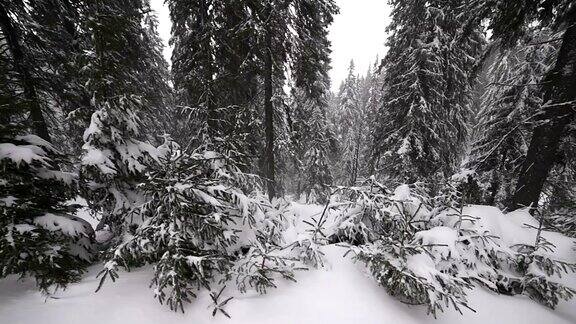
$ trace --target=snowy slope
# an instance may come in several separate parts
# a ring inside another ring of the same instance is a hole
[[[436,322],[449,324],[464,323],[468,324],[481,323],[545,323],[549,324],[576,323],[576,301],[561,302],[557,310],[552,311],[522,296],[513,297],[498,295],[483,288],[474,289],[469,295],[469,303],[477,312],[465,311],[463,315],[451,310],[440,314],[436,320],[427,315],[424,307],[406,305],[391,297],[366,274],[362,265],[353,263],[349,257],[343,258],[345,249],[334,245],[323,248],[327,259],[326,269],[297,272],[297,283],[281,282],[278,289],[274,289],[264,296],[253,293],[241,294],[230,288],[223,293],[234,298],[225,308],[233,318],[229,319],[220,314],[211,318],[211,301],[207,292],[202,292],[192,305],[188,305],[185,314],[170,312],[167,307],[159,305],[148,288],[149,281],[152,277],[151,267],[122,274],[115,284],[107,283],[100,292],[94,294],[98,281],[95,276],[101,266],[93,266],[82,282],[72,285],[65,291],[56,293],[57,299],[45,300],[35,289],[32,281],[17,282],[15,276],[0,282],[0,323],[22,324],[37,323],[131,324],[164,323],[245,323],[249,324],[272,323],[278,324],[311,323],[386,323],[403,324]],[[497,222],[504,232],[531,220],[528,214],[509,214],[505,222]],[[310,206],[294,205],[294,210],[298,214],[297,223],[315,213],[321,212],[321,206]],[[474,206],[471,212],[492,215],[498,213],[488,207]],[[558,254],[574,255],[567,242],[558,242],[563,250]],[[562,277],[563,282],[576,286],[576,275]],[[551,241],[561,241],[567,239],[554,233],[547,233]],[[528,239],[520,235],[514,239],[521,240]],[[486,222],[495,221],[487,215]]]

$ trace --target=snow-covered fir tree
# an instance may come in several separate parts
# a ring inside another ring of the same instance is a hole
[[[354,62],[350,61],[347,78],[341,84],[338,95],[338,106],[335,111],[336,119],[334,124],[338,126],[335,130],[340,147],[339,149],[340,153],[339,170],[341,174],[339,174],[340,181],[344,184],[353,185],[356,181],[358,174],[361,132],[365,131],[361,124],[363,117],[359,91],[359,81],[355,71]]]
[[[515,183],[528,147],[528,139],[533,127],[535,116],[542,104],[541,81],[551,65],[553,58],[557,51],[556,46],[551,43],[536,44],[554,36],[547,32],[541,32],[531,36],[527,36],[523,42],[512,49],[500,48],[500,53],[494,53],[490,59],[491,63],[488,70],[487,90],[482,97],[482,109],[479,113],[479,122],[475,129],[479,138],[474,142],[468,167],[473,168],[477,173],[477,179],[486,190],[484,202],[491,205],[498,203],[507,206],[515,188]]]
[[[253,130],[260,128],[257,117],[258,91],[261,81],[257,79],[259,72],[259,62],[253,49],[256,44],[258,35],[255,24],[255,12],[251,11],[249,4],[236,1],[187,1],[173,0],[168,3],[173,24],[171,43],[174,47],[172,54],[172,70],[175,92],[175,102],[183,119],[176,138],[183,141],[191,141],[192,146],[205,145],[223,151],[234,151],[237,156],[243,155],[252,156],[256,154],[261,133]],[[249,165],[250,157],[243,161]]]
[[[90,35],[84,24],[86,18],[83,14],[83,3],[58,0],[41,0],[30,2],[30,18],[28,22],[30,31],[31,54],[39,68],[37,74],[42,90],[43,100],[49,108],[47,119],[54,145],[59,148],[77,156],[81,149],[83,132],[88,125],[92,111],[90,104],[90,95],[85,86],[88,79],[83,71],[89,60],[84,53],[90,51]]]
[[[73,216],[75,208],[65,201],[75,198],[78,193],[77,174],[64,171],[71,169],[69,158],[48,141],[51,135],[43,114],[52,112],[44,100],[47,91],[45,80],[41,80],[43,62],[34,60],[38,53],[34,47],[36,35],[32,34],[30,28],[34,20],[23,1],[11,2],[0,2],[0,123],[0,278],[15,274],[21,277],[32,276],[43,293],[49,293],[79,279],[93,258],[94,232],[88,222]]]
[[[131,193],[137,189],[136,198],[141,199],[138,209],[129,196],[121,200],[129,203],[116,209],[131,219],[140,219],[130,229],[131,236],[123,236],[102,273],[102,285],[106,278],[116,279],[118,266],[128,267],[151,263],[155,265],[156,272],[153,283],[157,298],[175,310],[183,310],[183,304],[196,294],[200,287],[209,288],[219,279],[235,279],[241,292],[251,287],[262,293],[273,286],[276,275],[290,279],[294,260],[278,254],[280,244],[281,222],[275,218],[278,213],[269,206],[269,202],[260,195],[258,183],[241,172],[243,150],[235,150],[233,145],[240,134],[230,124],[242,115],[239,98],[225,92],[233,87],[226,69],[238,68],[215,53],[225,45],[220,23],[221,19],[234,25],[233,11],[225,5],[202,1],[190,3],[171,1],[170,6],[175,26],[173,30],[175,47],[175,83],[178,102],[196,117],[194,133],[185,138],[182,147],[170,141],[155,150],[141,142],[135,142],[136,152],[145,147],[147,155],[140,158],[156,158],[153,166],[142,161],[132,170],[129,165],[123,167],[122,180],[125,187],[114,192]],[[264,63],[259,73],[263,80],[265,112],[266,131],[266,156],[277,155],[276,148],[282,148],[282,126],[286,117],[282,115],[282,85],[290,58],[296,60],[298,52],[289,52],[287,40],[290,10],[314,10],[308,2],[297,3],[305,8],[288,7],[283,3],[247,3],[256,25],[266,31],[257,37],[255,45],[262,52],[248,53]],[[312,96],[311,100],[322,102],[327,87],[327,48],[323,47],[322,56],[315,61],[322,65],[322,71],[304,64],[293,69],[296,78],[301,78],[300,73],[317,73],[318,81],[314,87],[304,88]],[[293,24],[302,35],[293,42],[302,46],[309,46],[308,33],[318,33],[318,26],[322,37],[326,37],[327,18],[319,18],[320,26],[308,21]],[[310,158],[312,165],[318,165],[318,152]],[[264,180],[276,190],[276,184],[273,177]],[[324,179],[313,178],[315,186],[318,182],[324,190]],[[314,170],[313,177],[327,169],[323,166]],[[135,136],[136,132],[124,134],[123,139]],[[321,126],[326,115],[317,115]],[[203,44],[204,47],[187,47],[192,44]],[[144,167],[147,171],[147,178],[141,177]],[[246,115],[250,119],[241,121],[253,123],[253,117]],[[188,57],[197,57],[197,61],[189,62]],[[234,77],[244,72],[243,67]],[[191,33],[183,32],[191,28]]]
[[[555,258],[553,254],[554,247],[541,236],[541,230],[533,231],[535,244],[516,244],[489,231],[499,229],[489,226],[483,219],[470,216],[463,200],[464,196],[457,188],[457,182],[451,181],[443,185],[438,195],[432,197],[427,194],[431,190],[420,184],[402,185],[391,191],[372,177],[364,187],[339,188],[342,199],[339,221],[333,240],[350,244],[350,251],[356,259],[366,264],[373,277],[394,296],[405,303],[426,305],[429,313],[434,316],[450,307],[460,312],[465,308],[470,308],[467,299],[467,292],[474,287],[472,282],[477,282],[496,292],[512,295],[523,294],[553,309],[560,300],[573,298],[575,292],[572,288],[555,282],[550,276],[576,271],[576,265]]]
[[[15,274],[23,277],[30,276],[34,278],[38,287],[45,293],[51,293],[53,289],[64,288],[67,284],[79,280],[87,267],[94,258],[94,231],[88,222],[73,215],[75,207],[65,204],[67,200],[75,198],[78,193],[77,186],[77,176],[73,173],[61,171],[65,167],[66,159],[53,145],[37,136],[29,133],[24,129],[19,129],[13,124],[5,124],[0,129],[0,274],[0,278]],[[8,116],[16,124],[20,116]],[[4,108],[1,114],[9,114]]]
[[[289,172],[294,192],[299,199],[303,193],[307,201],[324,201],[329,193],[329,187],[333,181],[330,165],[330,152],[333,148],[333,136],[327,123],[326,109],[328,104],[311,99],[301,89],[293,89],[291,98],[289,120],[289,126],[292,154],[292,163]]]
[[[153,131],[145,132],[146,139],[152,143],[162,144],[162,138],[157,135],[162,135],[163,132],[176,133],[178,129],[177,124],[173,121],[177,116],[177,108],[174,104],[173,90],[170,85],[171,79],[168,63],[163,56],[162,52],[164,47],[158,31],[158,20],[155,14],[150,7],[149,0],[144,0],[142,6],[143,15],[142,20],[142,27],[140,34],[142,45],[138,68],[138,81],[141,85],[142,96],[146,103],[142,108],[145,108],[140,114],[141,122],[144,128],[155,130]]]
[[[574,119],[574,112],[572,104],[576,97],[576,71],[573,67],[573,60],[576,49],[576,8],[570,0],[561,0],[553,2],[537,1],[531,1],[525,6],[519,3],[502,1],[491,2],[485,1],[473,2],[474,8],[479,14],[480,19],[489,18],[491,22],[489,27],[493,30],[495,38],[501,39],[503,43],[512,46],[524,35],[533,31],[550,29],[554,33],[563,34],[555,39],[549,39],[545,42],[558,42],[559,49],[552,66],[545,76],[542,89],[544,102],[535,120],[535,124],[525,158],[521,168],[513,198],[509,207],[515,209],[527,206],[538,206],[551,171],[556,166],[562,163],[558,156],[559,149],[569,133],[567,130]]]
[[[91,61],[87,67],[89,78],[87,87],[92,94],[91,103],[93,111],[90,124],[83,134],[84,141],[80,175],[83,182],[84,194],[92,208],[101,211],[103,216],[99,228],[106,227],[118,240],[126,227],[126,223],[131,221],[126,213],[143,198],[139,193],[137,187],[147,167],[158,158],[156,149],[149,143],[140,139],[145,138],[141,132],[141,120],[138,114],[156,110],[151,107],[147,97],[147,66],[140,58],[153,45],[145,41],[143,25],[145,2],[137,0],[126,3],[113,1],[92,3],[87,7],[87,24],[92,33],[92,44],[94,51],[90,53]]]
[[[382,290],[356,289],[387,311],[387,303],[404,302],[410,312],[426,312],[435,317],[449,309],[467,315],[468,310],[485,311],[488,300],[505,301],[500,295],[523,295],[551,309],[561,304],[562,319],[570,320],[565,301],[574,297],[574,239],[576,232],[576,135],[575,119],[576,7],[571,0],[389,0],[392,11],[386,58],[359,72],[352,63],[337,93],[330,91],[331,46],[328,34],[338,10],[334,0],[163,0],[171,20],[172,67],[164,60],[160,24],[148,0],[0,0],[0,300],[9,296],[11,307],[0,307],[0,319],[23,319],[63,312],[56,320],[78,314],[75,306],[100,305],[102,318],[137,306],[141,285],[151,288],[150,295],[176,312],[209,308],[208,314],[230,316],[275,287],[279,295],[337,304],[345,299],[331,291],[360,296],[352,287],[382,286]],[[38,309],[38,293],[28,291],[27,282],[34,282],[50,307]],[[373,280],[363,280],[354,262],[362,263]],[[139,307],[138,317],[165,310]],[[98,281],[77,282],[89,276],[99,266]],[[325,316],[314,302],[310,308],[320,322]],[[333,277],[353,280],[352,285],[334,285]],[[351,313],[359,310],[345,305],[336,311]],[[559,318],[555,313],[540,308],[536,313]],[[302,270],[327,266],[323,271],[297,272]],[[301,321],[300,313],[286,321]],[[281,284],[302,279],[302,284]],[[100,293],[85,295],[86,288]]]
[[[377,58],[369,74],[366,79],[367,96],[366,101],[366,107],[367,127],[369,134],[367,137],[367,141],[364,154],[366,160],[365,171],[365,176],[370,176],[375,174],[375,169],[379,161],[379,156],[375,147],[377,132],[376,134],[378,119],[373,116],[378,116],[378,112],[382,104],[384,89],[383,77],[384,73],[380,68],[380,60]]]
[[[292,108],[293,116],[290,124],[293,143],[295,150],[297,188],[296,192],[297,196],[305,192],[307,199],[311,198],[321,202],[328,197],[328,188],[332,183],[333,179],[329,163],[330,153],[333,149],[334,137],[328,124],[327,115],[330,92],[330,81],[328,75],[330,64],[330,42],[328,38],[328,28],[338,10],[333,1],[295,1],[295,18],[294,27],[296,31],[294,42],[296,47],[291,54],[292,58],[291,70],[295,88],[292,93],[294,99]]]
[[[240,290],[252,287],[262,292],[267,288],[273,287],[276,274],[292,278],[292,267],[288,259],[281,255],[272,253],[281,242],[279,236],[283,224],[279,214],[275,213],[267,201],[258,191],[259,185],[254,176],[241,173],[233,158],[211,151],[204,151],[202,146],[196,151],[188,153],[168,137],[159,148],[159,164],[149,172],[141,189],[148,199],[136,209],[132,210],[133,216],[142,220],[129,237],[116,247],[112,256],[101,273],[100,289],[107,278],[114,280],[118,277],[118,267],[128,268],[145,264],[153,264],[155,269],[152,285],[156,298],[162,303],[166,303],[173,311],[184,310],[184,304],[196,296],[201,289],[210,289],[221,281],[235,280]]]
[[[405,181],[411,181],[441,174],[450,175],[460,163],[462,150],[461,143],[465,140],[467,132],[466,122],[469,108],[470,85],[469,72],[483,45],[483,37],[478,26],[473,26],[473,32],[464,39],[459,38],[460,27],[467,15],[457,1],[437,1],[399,0],[390,2],[393,7],[392,22],[388,29],[391,34],[388,40],[389,51],[383,61],[385,90],[382,100],[376,137],[376,153],[379,157],[379,172],[387,176]]]
[[[354,185],[357,181],[367,177],[369,163],[371,154],[370,149],[371,130],[370,126],[374,126],[373,121],[370,117],[370,109],[374,109],[380,102],[378,96],[380,91],[373,82],[377,81],[369,70],[365,76],[359,76],[355,74],[354,63],[351,61],[348,71],[348,76],[341,84],[337,98],[337,106],[330,112],[332,123],[336,125],[335,130],[339,145],[338,170],[338,183],[346,185]]]

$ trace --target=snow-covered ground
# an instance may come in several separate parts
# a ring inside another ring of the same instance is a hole
[[[437,322],[451,324],[498,323],[547,324],[576,323],[576,299],[568,302],[561,301],[556,310],[551,310],[523,296],[502,296],[480,287],[470,291],[468,301],[476,312],[465,310],[463,316],[451,309],[439,314],[437,319],[427,315],[424,307],[403,304],[387,294],[366,272],[363,265],[354,263],[349,256],[343,257],[346,249],[333,245],[322,248],[326,255],[326,267],[322,269],[297,272],[297,283],[279,281],[278,289],[272,289],[266,296],[253,293],[241,294],[232,289],[225,290],[223,295],[235,297],[224,308],[233,317],[229,319],[221,314],[211,317],[211,299],[206,291],[200,293],[197,299],[187,306],[185,314],[172,312],[165,306],[158,304],[148,286],[153,273],[150,267],[135,270],[129,273],[122,273],[116,283],[107,282],[100,292],[94,293],[98,283],[96,276],[101,266],[93,266],[80,283],[70,285],[67,290],[56,293],[54,298],[46,299],[38,293],[32,280],[18,281],[14,276],[0,282],[0,324],[65,323],[99,324],[196,323],[247,323],[251,324],[270,323],[280,324],[309,323],[388,323],[401,324]],[[508,227],[531,221],[526,214],[508,214],[506,220],[490,227],[499,227],[504,231],[513,230]],[[569,240],[554,233],[547,233],[547,239],[559,243],[558,255],[575,255]],[[294,209],[297,215],[296,223],[322,210],[322,206],[306,206],[295,204]],[[576,288],[576,275],[572,274],[564,277],[560,281]],[[493,209],[476,206],[474,212],[486,214],[497,214]],[[486,222],[495,220],[487,217]],[[513,239],[523,240],[519,237]]]

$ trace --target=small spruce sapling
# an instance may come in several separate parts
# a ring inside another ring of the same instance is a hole
[[[78,281],[94,257],[94,232],[89,223],[73,215],[75,207],[66,204],[66,200],[75,198],[77,194],[77,174],[62,171],[68,161],[64,155],[54,148],[52,144],[35,135],[17,135],[19,130],[0,125],[0,278],[13,274],[34,277],[38,288],[45,294],[50,294],[51,288],[65,288],[69,283]]]

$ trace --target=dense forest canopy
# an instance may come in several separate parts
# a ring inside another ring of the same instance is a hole
[[[392,10],[386,55],[362,75],[350,61],[347,78],[331,92],[329,27],[340,10],[333,0],[166,0],[172,24],[170,65],[163,57],[157,19],[147,0],[0,0],[0,278],[15,274],[35,278],[38,288],[46,294],[80,279],[89,265],[103,263],[99,290],[119,276],[120,269],[154,264],[154,297],[178,311],[202,289],[214,290],[218,283],[233,281],[241,292],[253,288],[264,294],[279,277],[293,280],[300,263],[312,268],[322,266],[322,244],[344,243],[391,294],[407,302],[425,304],[432,315],[448,304],[457,310],[469,308],[465,292],[476,281],[499,293],[526,295],[550,307],[573,296],[574,290],[547,279],[549,275],[576,269],[574,265],[540,253],[549,247],[539,235],[542,227],[576,237],[576,4],[569,0],[388,0]],[[464,207],[471,204],[495,206],[507,212],[527,207],[540,225],[534,244],[504,248],[466,217]],[[290,218],[287,206],[292,201],[326,206],[310,225],[307,237],[288,243],[281,234]],[[460,257],[430,249],[432,231],[447,229],[460,239],[454,246]],[[413,258],[429,258],[436,272],[428,277],[414,276]],[[327,211],[340,214],[338,229],[327,236],[324,231]],[[88,208],[100,221],[95,228],[75,213],[80,208]]]

